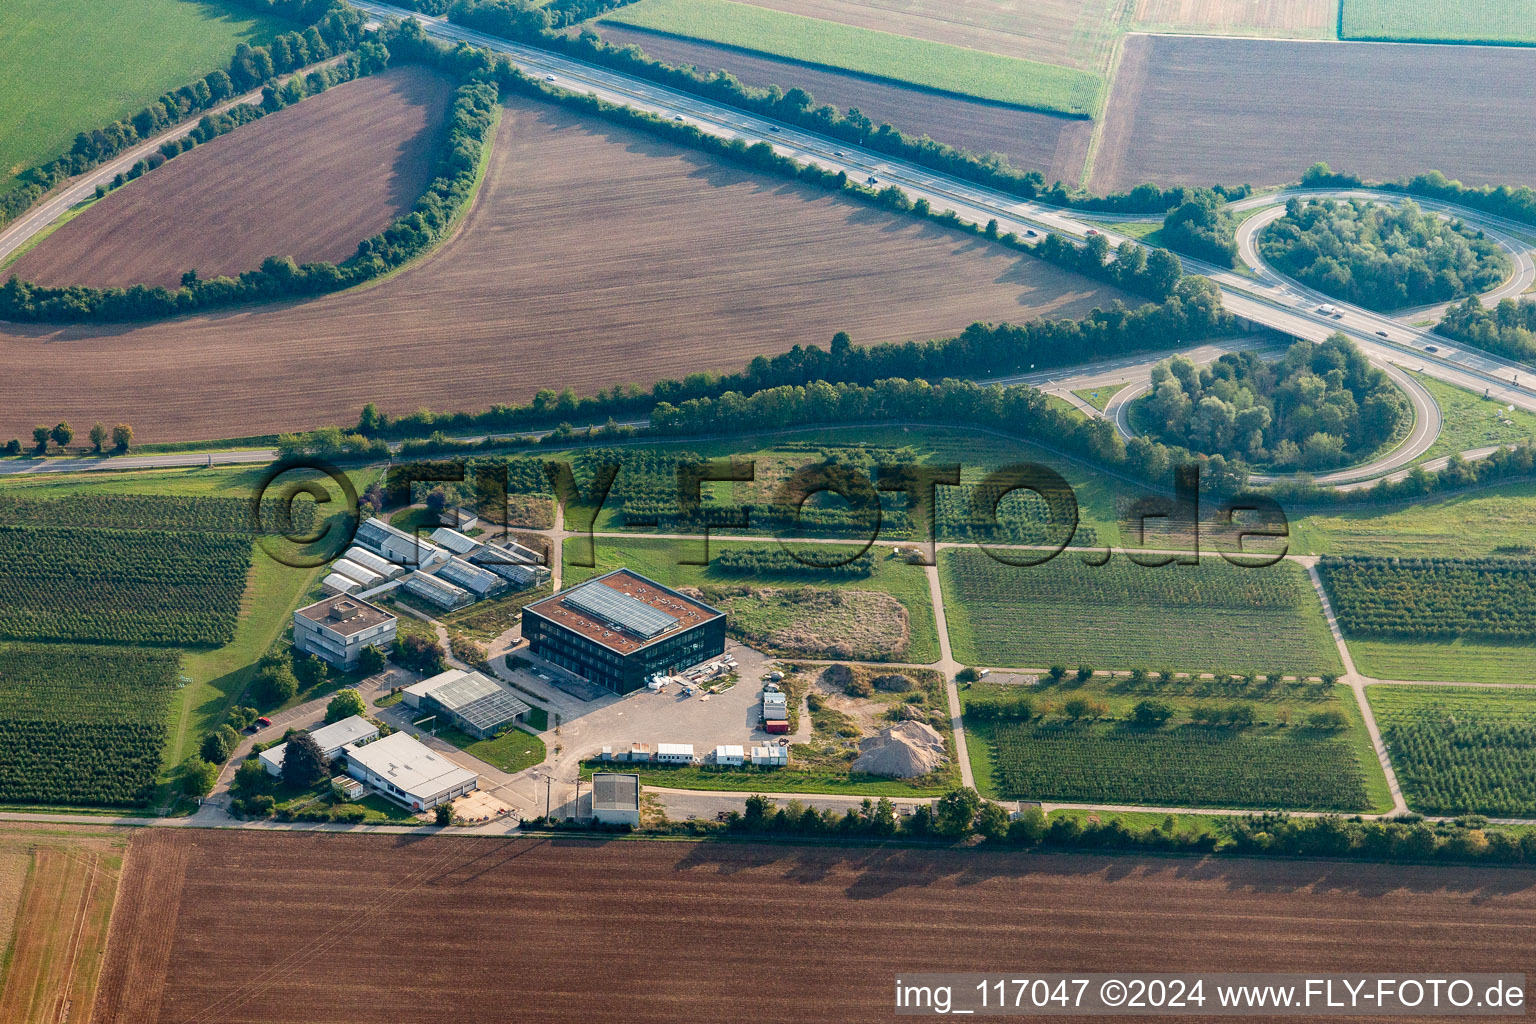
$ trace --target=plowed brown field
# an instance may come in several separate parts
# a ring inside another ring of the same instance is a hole
[[[745,52],[728,47],[604,23],[598,30],[607,41],[620,45],[636,44],[657,59],[676,64],[693,64],[706,71],[725,69],[747,84],[761,87],[776,84],[785,89],[801,87],[813,95],[817,103],[830,103],[841,109],[857,108],[876,123],[889,122],[911,136],[927,135],[950,145],[978,152],[997,152],[1007,157],[1011,165],[1022,170],[1039,170],[1048,182],[1065,181],[1075,185],[1082,173],[1093,125],[1090,120],[1059,117],[987,102],[943,95],[848,73]]]
[[[134,840],[95,1017],[97,1024],[221,1021],[257,1024],[428,1021],[884,1021],[892,1017],[892,985],[898,971],[1035,971],[1524,971],[1536,942],[1536,871],[1275,861],[1215,861],[732,844],[151,830]]]
[[[528,399],[538,388],[574,386],[578,392],[706,370],[737,370],[755,355],[828,340],[843,328],[861,343],[945,336],[977,320],[1019,320],[1042,314],[1068,316],[1128,295],[979,239],[739,169],[628,130],[582,122],[562,108],[519,103],[505,114],[485,186],[458,236],[419,264],[373,287],[313,300],[145,325],[66,328],[0,324],[0,439],[28,434],[34,423],[127,421],[142,441],[239,436],[354,421],[368,400],[397,413],[421,407],[471,409]]]
[[[252,270],[269,256],[338,262],[354,254],[358,244],[410,208],[428,180],[453,83],[420,67],[403,67],[341,85],[200,146],[118,190],[63,226],[3,273],[50,286],[122,287],[134,284],[177,286],[184,271],[195,268],[204,278]]]
[[[1164,184],[1274,184],[1295,181],[1315,161],[1375,180],[1395,180],[1436,169],[1470,184],[1536,184],[1536,122],[1527,114],[1536,104],[1536,50],[1520,47],[1298,42],[1275,40],[1135,35],[1128,37],[1108,105],[1090,186],[1096,192],[1123,190],[1148,181]]]

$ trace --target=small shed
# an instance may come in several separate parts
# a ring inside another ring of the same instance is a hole
[[[692,764],[695,758],[693,744],[686,744],[661,743],[657,745],[655,760],[661,763],[674,764]]]
[[[745,757],[743,745],[716,745],[713,754],[714,763],[721,765],[728,765],[739,766],[743,764]]]
[[[638,775],[622,773],[594,773],[592,779],[592,815],[600,823],[638,827],[640,787]]]

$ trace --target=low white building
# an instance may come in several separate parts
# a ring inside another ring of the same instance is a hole
[[[774,767],[779,766],[787,766],[789,759],[789,749],[787,745],[765,745],[763,746],[753,746],[751,750],[750,759],[753,765]]]
[[[695,758],[693,744],[658,743],[656,749],[655,760],[660,763],[679,764],[692,764]]]
[[[355,545],[347,549],[343,556],[344,559],[378,574],[381,578],[392,579],[398,577],[407,571],[407,567],[392,563],[376,554],[361,547]]]
[[[339,574],[355,581],[365,588],[370,588],[386,581],[382,575],[344,557],[332,563],[331,568],[333,574]]]
[[[594,773],[592,779],[592,815],[599,823],[639,827],[640,784],[638,775],[622,773]]]
[[[366,745],[346,747],[347,773],[392,800],[413,811],[425,811],[478,788],[478,777],[472,772],[457,765],[404,732],[398,732]]]
[[[713,762],[720,765],[733,765],[738,766],[743,764],[745,756],[743,746],[739,745],[716,745],[713,754]]]
[[[362,584],[356,580],[339,573],[330,573],[322,580],[322,587],[326,593],[333,595],[347,595],[362,588]]]
[[[339,594],[293,612],[293,643],[297,650],[316,655],[333,666],[349,671],[356,667],[362,650],[370,646],[385,648],[394,642],[398,622],[394,615],[364,600]]]
[[[459,556],[467,555],[481,548],[482,543],[449,527],[438,527],[430,535],[433,542]]]
[[[430,542],[394,527],[382,520],[375,517],[360,523],[354,535],[355,543],[392,563],[403,566],[431,566],[446,560],[448,553]]]
[[[323,757],[328,761],[337,758],[349,744],[361,745],[377,738],[380,734],[376,725],[359,716],[352,716],[310,731],[311,736],[320,748]],[[280,776],[287,745],[286,741],[261,752],[257,757],[271,776]]]

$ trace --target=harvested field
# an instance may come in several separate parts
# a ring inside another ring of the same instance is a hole
[[[0,832],[0,894],[0,913],[10,900],[15,913],[14,922],[0,914],[0,952],[9,947],[9,958],[0,963],[0,1019],[10,1024],[44,1024],[87,1019],[94,999],[122,864],[124,839],[101,833],[66,835],[55,829],[45,831],[26,826],[13,826]]]
[[[706,71],[725,69],[750,86],[800,87],[813,95],[818,103],[829,103],[843,110],[856,107],[875,122],[890,122],[907,134],[928,136],[951,145],[976,151],[1001,153],[1015,168],[1040,170],[1048,181],[1077,182],[1086,157],[1093,122],[1050,115],[986,102],[936,94],[829,69],[813,67],[717,45],[603,23],[599,32],[607,41],[620,45],[636,44],[657,59],[676,64],[693,64]]]
[[[828,340],[845,328],[860,342],[927,338],[956,332],[975,320],[1020,320],[1041,314],[1069,316],[1129,295],[979,239],[730,166],[630,130],[583,122],[562,108],[519,102],[504,116],[485,186],[459,234],[425,261],[371,288],[317,299],[147,325],[0,328],[0,436],[26,435],[38,422],[130,422],[142,441],[238,436],[354,421],[365,402],[400,414],[422,407],[461,409],[528,400],[541,387],[582,391],[697,371],[740,369],[752,356]]]
[[[1454,961],[1489,971],[1523,972],[1536,939],[1536,873],[1527,869],[1014,854],[989,852],[692,843],[146,830],[134,838],[94,1020],[100,1024],[208,1020],[286,1024],[508,1019],[551,1022],[721,1020],[889,1020],[892,976],[902,970],[1067,970],[1433,972]],[[356,950],[381,935],[412,952],[410,970],[359,970]],[[615,948],[642,938],[656,956],[614,955]],[[762,929],[764,908],[771,908],[776,928]],[[775,984],[763,985],[764,964],[771,964]]]
[[[967,47],[1032,60],[1101,71],[1106,70],[1114,39],[1132,0],[1032,0],[1027,4],[998,0],[953,0],[941,4],[916,0],[745,0],[753,5],[931,41]]]
[[[1370,43],[1325,44],[1283,41],[1134,35],[1128,38],[1109,104],[1090,188],[1100,192],[1126,189],[1143,182],[1199,185],[1215,183],[1266,185],[1294,181],[1317,160],[1370,179],[1394,180],[1435,169],[1471,184],[1534,184],[1536,172],[1527,156],[1536,144],[1536,124],[1525,114],[1536,102],[1536,51],[1505,47],[1408,46]]]
[[[1303,39],[1330,39],[1336,37],[1340,0],[1137,0],[1135,11],[1135,28],[1146,31],[1264,36]]]
[[[452,85],[449,79],[419,67],[405,67],[343,84],[202,145],[121,188],[60,228],[4,273],[49,286],[124,287],[135,284],[177,286],[184,271],[195,268],[204,279],[252,270],[268,256],[292,256],[297,262],[345,260],[366,239],[412,205],[428,180]]]

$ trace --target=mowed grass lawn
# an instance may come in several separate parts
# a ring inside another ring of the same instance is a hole
[[[1103,90],[1103,79],[1088,72],[893,34],[724,0],[645,0],[605,14],[602,21],[747,49],[776,56],[1048,112],[1086,118],[1097,110]]]
[[[1350,690],[1339,684],[1186,680],[1138,683],[1099,676],[1079,685],[1070,675],[1065,682],[1024,688],[1035,697],[1035,719],[983,720],[968,712],[964,722],[978,791],[992,798],[1100,803],[1306,810],[1387,811],[1392,807],[1390,792]],[[1252,710],[1254,723],[1244,727],[1195,723],[1190,712],[1202,705],[1224,709],[1243,704]],[[1165,701],[1175,712],[1165,725],[1150,729],[1128,721],[1136,702],[1151,698]],[[977,697],[1018,693],[1021,687],[979,684],[961,692],[966,711]],[[1073,697],[1100,704],[1097,718],[1071,721],[1062,710]],[[1341,729],[1319,729],[1307,724],[1313,713],[1336,710],[1348,725]]]
[[[875,571],[868,577],[830,577],[814,574],[736,576],[719,573],[706,566],[680,564],[686,559],[699,559],[702,554],[702,541],[682,541],[654,538],[598,538],[595,568],[573,565],[572,555],[585,551],[585,540],[573,539],[566,542],[563,584],[570,586],[592,576],[624,567],[670,587],[689,586],[755,586],[794,589],[809,587],[880,591],[895,597],[907,610],[910,640],[906,651],[890,660],[922,664],[938,660],[939,652],[936,627],[923,570],[889,556],[889,548],[873,548]],[[761,541],[739,544],[710,540],[711,554],[734,545],[760,549],[773,543]],[[754,629],[791,625],[787,618],[783,623],[754,622]]]
[[[1536,817],[1536,689],[1396,686],[1368,686],[1367,694],[1410,808],[1423,813],[1452,815],[1478,813],[1493,816]]]
[[[1475,3],[1449,3],[1444,0],[1344,0],[1341,15],[1341,37],[1345,39],[1366,39],[1506,43],[1536,43],[1536,6],[1528,0],[1479,0]]]
[[[1496,444],[1514,443],[1536,437],[1536,415],[1521,409],[1507,409],[1505,403],[1409,371],[1430,393],[1442,410],[1444,425],[1440,435],[1421,458],[1426,460]]]
[[[985,552],[966,547],[940,551],[939,570],[954,657],[967,665],[1039,667],[1087,665],[1105,670],[1168,669],[1183,672],[1276,672],[1314,676],[1343,671],[1318,601],[1303,568],[1287,560],[1266,568],[1240,568],[1207,553],[1197,566],[1142,567],[1119,555],[1102,567],[1087,566],[1071,551],[1041,566],[1019,567],[998,562]]]
[[[1396,508],[1338,512],[1315,512],[1290,521],[1292,553],[1383,555],[1423,557],[1467,556],[1510,553],[1530,545],[1536,537],[1536,484],[1520,482],[1460,495],[1420,497]]]
[[[1345,638],[1358,671],[1370,677],[1391,680],[1487,683],[1536,683],[1536,637],[1530,644],[1500,643],[1459,638],[1452,640],[1422,641],[1387,639]]]
[[[198,0],[5,0],[0,35],[0,192],[13,187],[15,174],[68,150],[75,135],[129,115],[164,92],[225,66],[238,43],[262,44],[285,27],[285,23],[236,6]]]

